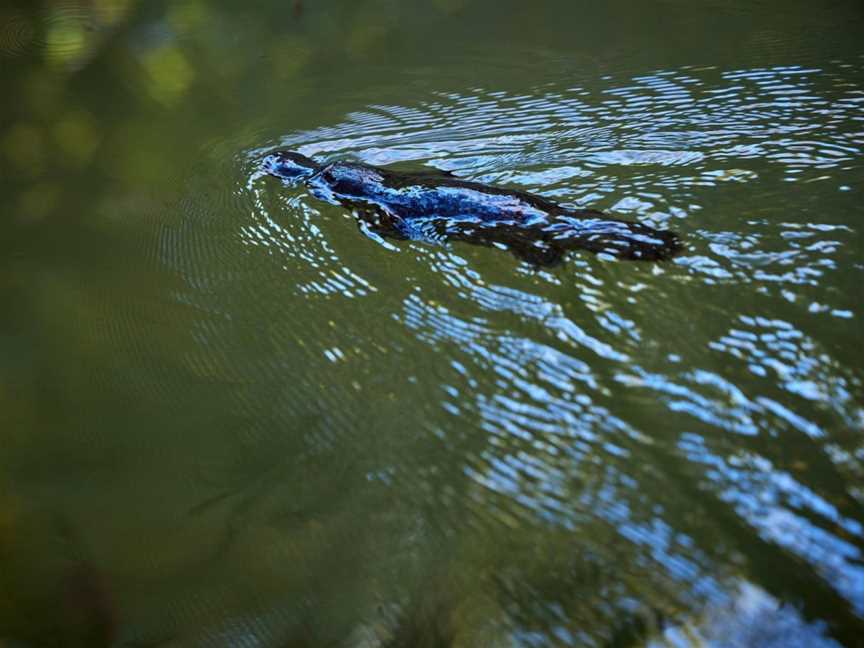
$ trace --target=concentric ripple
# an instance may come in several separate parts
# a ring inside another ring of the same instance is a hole
[[[36,28],[30,19],[25,15],[11,11],[9,12],[0,12],[0,56],[13,56],[24,52],[34,41],[36,34]]]
[[[717,645],[786,648],[857,646],[864,635],[864,366],[861,353],[864,94],[861,2],[697,2],[458,0],[277,0],[249,3],[196,0],[11,0],[0,3],[0,186],[0,646],[331,646],[365,648]],[[326,161],[358,160],[408,171],[435,168],[679,233],[685,249],[669,263],[627,263],[572,251],[560,267],[535,269],[495,246],[376,239],[350,213],[262,173],[261,157],[286,147]]]
[[[527,189],[567,204],[592,207],[682,233],[688,251],[671,265],[626,264],[573,255],[560,270],[536,272],[496,250],[408,243],[383,246],[362,236],[340,210],[260,175],[248,181],[255,208],[238,233],[243,244],[273,258],[292,278],[285,289],[315,303],[340,297],[347,317],[358,308],[390,317],[386,335],[364,328],[364,346],[401,357],[419,342],[436,360],[412,377],[444,414],[427,424],[460,472],[466,506],[481,537],[511,527],[543,544],[543,527],[602,537],[648,559],[639,575],[661,608],[708,600],[722,606],[737,595],[725,553],[736,551],[755,580],[763,548],[770,545],[778,569],[805,562],[811,575],[793,585],[761,581],[770,596],[798,601],[806,612],[848,620],[864,611],[860,491],[827,491],[811,479],[826,472],[858,479],[856,440],[848,432],[864,423],[862,368],[845,353],[862,316],[846,273],[860,254],[855,177],[860,174],[862,92],[843,61],[824,69],[791,66],[727,71],[694,67],[609,82],[603,90],[556,86],[519,95],[481,89],[437,94],[410,106],[375,104],[350,114],[341,123],[292,134],[249,153],[250,164],[268,150],[287,147],[322,160],[351,159],[408,169],[434,166],[466,178]],[[536,604],[539,573],[524,571],[521,590],[505,593],[523,611]],[[674,513],[687,508],[704,510],[703,522],[686,523]],[[610,570],[618,558],[592,545],[600,564]],[[640,599],[642,592],[624,587],[621,596]],[[335,361],[342,356],[322,347],[321,353]],[[443,493],[437,503],[457,508]]]
[[[17,211],[55,191],[39,222],[16,219],[3,270],[11,320],[1,340],[13,359],[2,374],[1,403],[31,425],[7,425],[0,481],[12,493],[0,517],[1,583],[39,602],[55,591],[59,603],[11,605],[0,591],[0,622],[12,616],[42,620],[70,602],[69,625],[109,610],[117,644],[416,646],[420,636],[441,645],[592,646],[710,641],[769,646],[854,644],[864,633],[863,367],[860,359],[863,59],[749,68],[682,67],[644,72],[614,52],[577,77],[573,61],[496,86],[488,57],[476,81],[431,77],[425,63],[377,77],[348,79],[338,52],[319,52],[304,34],[327,34],[333,22],[322,4],[302,3],[288,29],[270,34],[280,46],[232,61],[258,34],[236,28],[257,12],[226,13],[211,3],[183,1],[169,17],[149,3],[49,3],[37,34],[9,12],[0,24],[0,54],[19,61],[28,47],[69,93],[0,135],[18,164],[6,182],[27,189],[9,202]],[[355,160],[407,170],[435,167],[469,179],[532,191],[566,205],[591,208],[679,233],[686,249],[671,263],[625,263],[572,252],[561,267],[536,270],[496,247],[374,239],[359,229],[352,214],[261,173],[261,156],[284,147],[324,160]],[[82,529],[80,547],[39,527],[44,508]],[[91,86],[110,40],[110,110],[98,107]],[[382,39],[371,32],[353,36],[352,62]],[[60,120],[52,109],[74,98],[82,107]],[[66,161],[63,143],[82,144],[88,155]],[[776,48],[771,31],[755,36],[754,48]],[[273,3],[273,16],[294,17],[293,7]],[[346,16],[372,5],[344,2]],[[16,84],[38,100],[40,85]],[[76,586],[91,593],[79,610]],[[17,625],[44,642],[57,639]],[[460,4],[435,2],[432,12]]]

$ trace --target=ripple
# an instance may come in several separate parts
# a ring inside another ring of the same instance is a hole
[[[843,282],[859,245],[848,215],[855,212],[853,182],[861,149],[857,86],[838,63],[821,69],[790,66],[727,71],[689,68],[643,74],[592,90],[562,82],[516,94],[487,88],[429,94],[407,105],[376,103],[356,108],[337,122],[260,143],[220,167],[237,135],[207,149],[220,177],[234,178],[225,188],[190,187],[184,218],[167,231],[162,260],[185,276],[186,288],[177,295],[200,310],[196,372],[206,373],[207,361],[224,368],[227,381],[261,380],[265,396],[246,390],[237,402],[241,412],[267,411],[284,426],[308,414],[318,421],[298,456],[319,456],[340,447],[365,458],[365,479],[385,489],[395,484],[436,512],[419,524],[477,543],[512,535],[516,550],[576,534],[593,567],[610,574],[618,564],[635,565],[632,583],[615,582],[621,596],[605,608],[624,615],[624,601],[654,597],[670,610],[726,605],[740,571],[728,559],[734,553],[772,598],[798,601],[817,616],[828,615],[822,597],[840,617],[861,609],[858,504],[843,480],[859,478],[855,430],[863,418],[860,368],[840,351],[854,338],[860,308]],[[262,176],[255,160],[283,146],[323,160],[350,159],[410,169],[437,167],[466,178],[524,188],[569,205],[589,206],[681,232],[689,249],[672,264],[618,264],[576,254],[558,269],[535,272],[493,248],[408,242],[381,244],[361,236],[348,213]],[[562,550],[539,570],[506,562],[518,574],[490,588],[524,609],[565,605],[568,594],[543,595],[541,573],[590,569]],[[262,329],[259,358],[248,362],[229,352],[231,335],[243,321]],[[418,428],[387,437],[389,446],[376,455],[356,430],[399,425],[420,416]],[[760,574],[763,553],[781,573],[803,565],[808,574],[788,587]],[[287,393],[276,387],[286,367],[303,366]],[[250,434],[267,437],[266,425],[256,425]]]
[[[23,53],[35,42],[36,30],[32,22],[27,16],[10,11],[0,13],[0,56],[15,56]]]
[[[864,574],[861,566],[861,551],[859,539],[863,535],[860,522],[846,517],[834,506],[802,484],[792,475],[774,466],[764,458],[736,457],[722,458],[708,450],[695,438],[682,439],[682,448],[693,461],[711,465],[711,478],[719,488],[723,500],[734,506],[736,513],[744,518],[764,539],[772,541],[816,568],[829,585],[853,604],[856,614],[861,615],[864,610]]]

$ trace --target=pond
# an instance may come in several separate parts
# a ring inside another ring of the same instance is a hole
[[[858,645],[864,635],[864,357],[863,347],[864,11],[859,0],[803,2],[495,0],[270,0],[248,4],[201,0],[9,0],[0,9],[0,188],[0,646],[784,646]],[[671,262],[625,262],[573,251],[559,267],[534,268],[502,250],[459,243],[376,242],[360,233],[350,212],[260,174],[261,156],[286,147],[326,161],[351,160],[411,170],[434,168],[677,232],[686,248]]]

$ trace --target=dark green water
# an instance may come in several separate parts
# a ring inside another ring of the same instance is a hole
[[[852,646],[864,641],[864,363],[862,332],[864,140],[864,6],[859,1],[525,2],[506,0],[227,2],[104,0],[32,3],[6,0],[0,12],[0,646],[689,646]],[[363,237],[343,211],[257,175],[256,157],[285,146],[325,159],[450,169],[462,177],[528,189],[556,200],[679,231],[688,248],[675,262],[657,265],[608,261],[576,253],[559,269],[535,271],[501,250],[400,242],[391,250]]]

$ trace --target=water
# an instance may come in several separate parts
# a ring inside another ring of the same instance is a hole
[[[855,646],[864,634],[864,404],[861,317],[864,113],[864,13],[859,2],[543,3],[481,0],[264,2],[247,7],[225,2],[7,2],[0,11],[0,148],[3,201],[0,246],[0,646],[556,646],[612,645]],[[499,249],[403,242],[384,247],[362,235],[347,213],[260,175],[255,160],[275,148],[292,148],[324,160],[351,159],[409,169],[431,166],[679,232],[688,249],[672,264],[624,263],[573,253],[562,268],[535,271]]]

